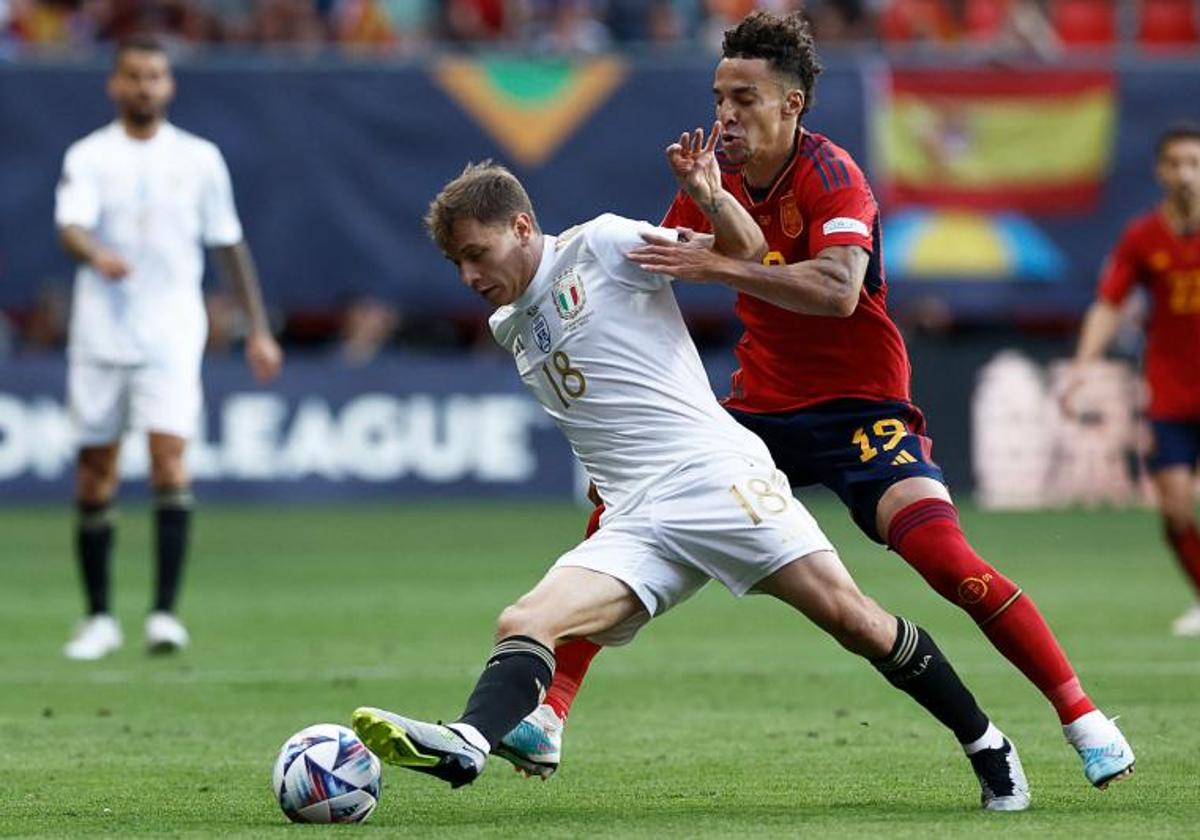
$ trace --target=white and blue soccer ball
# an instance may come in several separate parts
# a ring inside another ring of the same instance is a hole
[[[376,807],[380,796],[381,768],[378,758],[372,754],[351,729],[335,724],[315,724],[296,733],[282,746],[274,766],[272,777],[273,788],[281,808],[290,821],[304,823],[345,823],[365,821]]]

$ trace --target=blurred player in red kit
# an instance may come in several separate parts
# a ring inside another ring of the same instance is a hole
[[[1153,447],[1148,460],[1166,538],[1179,563],[1200,597],[1200,531],[1197,527],[1194,492],[1197,461],[1200,456],[1200,125],[1180,125],[1167,130],[1157,143],[1156,176],[1165,196],[1157,208],[1132,220],[1103,267],[1097,299],[1085,315],[1066,402],[1070,411],[1069,393],[1085,374],[1086,366],[1100,358],[1117,333],[1123,302],[1137,285],[1146,288],[1151,302],[1146,332],[1145,373],[1150,392],[1148,414],[1153,433]],[[1196,603],[1171,625],[1175,636],[1200,636],[1200,603]]]
[[[869,186],[851,156],[826,138],[802,127],[820,69],[809,28],[799,14],[780,17],[759,10],[726,33],[712,88],[725,158],[724,187],[762,227],[770,250],[761,264],[725,258],[693,243],[652,240],[628,256],[644,268],[691,282],[719,282],[738,290],[736,312],[746,329],[735,350],[739,364],[725,408],[766,442],[776,463],[795,486],[823,484],[838,494],[866,535],[902,556],[938,593],[967,612],[994,646],[1030,680],[1055,708],[1068,741],[1080,754],[1088,781],[1100,788],[1131,774],[1135,756],[1119,730],[1089,699],[1062,649],[1030,597],[974,551],[964,535],[939,467],[931,459],[923,414],[910,402],[909,363],[903,340],[887,313],[878,208]],[[500,753],[525,770],[547,776],[558,766],[563,720],[597,646],[579,639],[556,650],[558,667],[545,703],[508,736]],[[706,234],[717,207],[701,207],[681,191],[662,224]]]

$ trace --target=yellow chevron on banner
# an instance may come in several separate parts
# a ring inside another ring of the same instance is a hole
[[[608,99],[624,80],[627,70],[623,62],[613,57],[601,57],[577,64],[561,60],[538,60],[499,58],[478,61],[449,57],[438,61],[433,70],[434,79],[441,88],[487,131],[490,136],[516,161],[525,166],[537,166],[549,158],[594,111]]]

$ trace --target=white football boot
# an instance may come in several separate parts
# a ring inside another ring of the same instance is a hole
[[[493,754],[511,762],[519,772],[529,777],[536,776],[546,780],[555,773],[560,763],[564,723],[552,707],[543,703],[521,721],[493,750]]]
[[[1016,749],[1010,740],[990,722],[987,731],[972,747],[964,745],[964,749],[974,749],[967,754],[981,788],[981,806],[988,811],[1023,811],[1029,808],[1031,799],[1029,785]]]
[[[176,652],[186,647],[190,641],[188,632],[175,615],[167,612],[159,611],[148,614],[145,624],[145,638],[147,651],[152,654],[167,654]]]
[[[71,638],[64,648],[64,655],[71,660],[98,660],[119,649],[123,642],[122,634],[118,623],[111,614],[103,613],[87,617],[78,624]]]
[[[1115,723],[1098,710],[1092,710],[1063,728],[1066,738],[1079,754],[1083,762],[1084,773],[1089,782],[1102,791],[1111,783],[1127,779],[1134,772],[1135,754]]]
[[[1200,604],[1195,604],[1176,619],[1171,626],[1172,635],[1179,637],[1193,637],[1200,636]]]

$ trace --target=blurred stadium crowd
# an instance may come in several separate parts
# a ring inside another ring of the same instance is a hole
[[[0,0],[0,42],[8,52],[24,49],[80,50],[144,31],[153,31],[183,46],[209,44],[282,48],[311,53],[333,46],[349,50],[404,55],[455,45],[503,46],[544,53],[585,54],[637,46],[669,49],[718,44],[721,32],[756,6],[779,11],[802,10],[811,20],[820,43],[848,42],[892,48],[1013,49],[1049,57],[1075,50],[1096,51],[1130,46],[1149,51],[1193,50],[1200,41],[1196,0],[813,0],[468,0]]]

